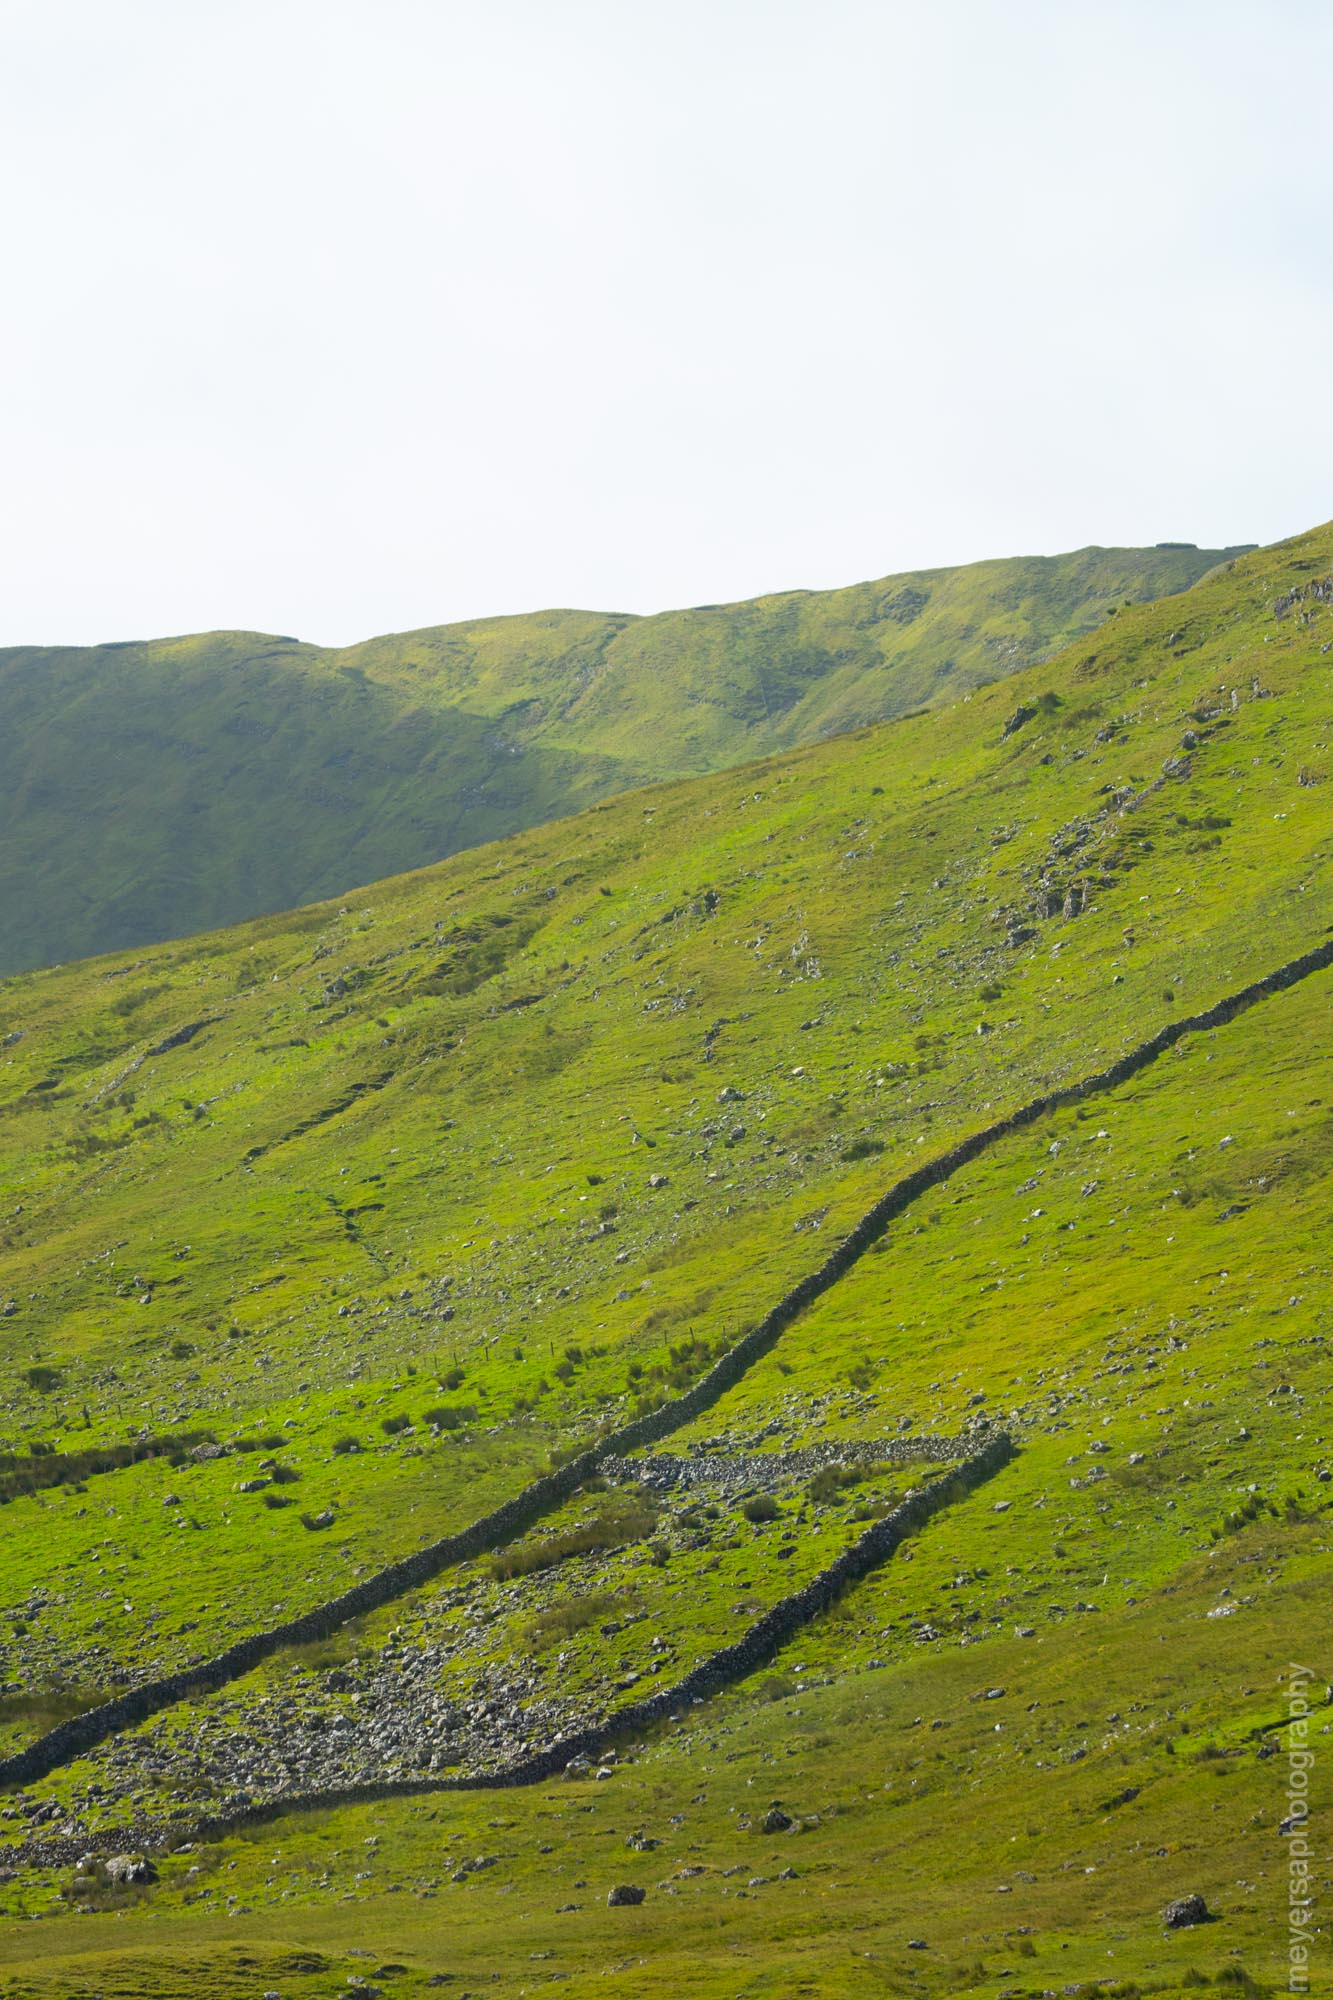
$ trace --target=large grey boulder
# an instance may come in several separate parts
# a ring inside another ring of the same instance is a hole
[[[126,1854],[109,1856],[105,1864],[105,1871],[108,1882],[119,1885],[149,1884],[158,1880],[158,1872],[154,1864],[146,1857]]]
[[[1182,1928],[1204,1923],[1210,1920],[1211,1914],[1204,1898],[1196,1892],[1169,1902],[1163,1912],[1164,1921],[1169,1928]]]

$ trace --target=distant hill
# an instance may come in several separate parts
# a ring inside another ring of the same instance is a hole
[[[1127,605],[1181,592],[1234,552],[1171,544],[1152,549],[1100,550],[914,572],[831,592],[798,592],[647,617],[556,610],[391,635],[339,650],[246,632],[89,647],[0,650],[0,973],[175,937],[319,899],[557,817],[644,782],[709,772],[924,707],[1034,663]]]

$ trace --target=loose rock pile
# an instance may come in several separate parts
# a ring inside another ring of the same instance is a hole
[[[654,1491],[678,1487],[709,1487],[728,1494],[742,1489],[769,1488],[812,1477],[829,1466],[959,1461],[976,1447],[973,1440],[923,1436],[895,1436],[868,1440],[828,1440],[788,1451],[700,1450],[688,1456],[653,1454],[642,1457],[607,1457],[600,1468],[605,1477],[617,1483],[634,1482]]]

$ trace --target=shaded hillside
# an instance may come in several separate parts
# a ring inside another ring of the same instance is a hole
[[[1096,550],[917,573],[825,593],[804,592],[647,618],[556,611],[393,635],[338,651],[255,634],[222,633],[87,649],[13,649],[0,653],[0,971],[144,944],[323,897],[559,816],[649,780],[709,771],[918,708],[1017,670],[1127,604],[1183,591],[1230,551]]]
[[[937,709],[692,781],[663,784],[331,902],[179,943],[11,979],[0,987],[0,1596],[0,1752],[68,1714],[303,1612],[499,1505],[549,1466],[691,1387],[904,1175],[1049,1089],[1071,1084],[1333,936],[1333,529],[1231,563],[1178,604],[1138,607],[1048,662]],[[403,1588],[386,1607],[118,1733],[4,1800],[1,1903],[0,1962],[30,1993],[171,1992],[183,1969],[225,2000],[258,1990],[325,2000],[360,1973],[401,1994],[452,1983],[512,2000],[557,1978],[613,1996],[919,1992],[940,2000],[1053,1990],[1262,1991],[1284,1962],[1283,1691],[1330,1590],[1330,1008],[1333,972],[1319,970],[994,1142],[895,1213],[885,1233],[666,1445],[697,1483],[585,1480],[507,1543]],[[616,1719],[740,1638],[903,1504],[907,1484],[987,1423],[1013,1436],[1015,1458],[944,1507],[745,1679],[616,1737]],[[41,1857],[42,1841],[94,1842],[132,1823],[160,1842],[160,1881],[130,1894]],[[494,1776],[528,1747],[596,1723],[616,1762],[516,1792],[429,1789]],[[1167,1932],[1163,1904],[1202,1893],[1218,1921]],[[340,1803],[284,1812],[283,1799],[323,1785]],[[620,1881],[646,1890],[642,1908],[605,1907]]]

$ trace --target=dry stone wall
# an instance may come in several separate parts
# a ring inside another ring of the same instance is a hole
[[[876,1521],[829,1565],[751,1624],[738,1640],[709,1654],[679,1680],[495,1771],[374,1781],[336,1788],[287,1793],[226,1816],[192,1818],[182,1810],[173,1823],[142,1823],[100,1832],[95,1841],[84,1835],[36,1837],[3,1852],[6,1862],[30,1866],[70,1865],[93,1847],[116,1852],[221,1838],[241,1827],[288,1813],[432,1792],[509,1788],[548,1780],[580,1760],[592,1761],[614,1741],[651,1728],[736,1683],[772,1661],[775,1654],[849,1587],[885,1562],[901,1543],[952,1501],[964,1497],[1008,1464],[1015,1450],[1007,1434],[998,1433],[956,1467],[911,1494],[889,1514]]]
[[[613,1433],[464,1529],[388,1566],[338,1596],[272,1628],[249,1635],[214,1657],[145,1683],[56,1726],[30,1745],[0,1762],[0,1788],[33,1782],[110,1736],[191,1695],[211,1691],[246,1673],[277,1650],[326,1636],[352,1618],[373,1612],[455,1564],[503,1546],[573,1494],[610,1457],[622,1457],[659,1441],[699,1416],[737,1385],[795,1319],[837,1283],[911,1204],[1005,1138],[1061,1108],[1118,1086],[1143,1070],[1187,1035],[1223,1026],[1253,1005],[1333,965],[1333,941],[1329,940],[1195,1014],[1178,1017],[1106,1068],[1032,1099],[1013,1113],[973,1133],[893,1184],[817,1269],[796,1285],[689,1390]]]

